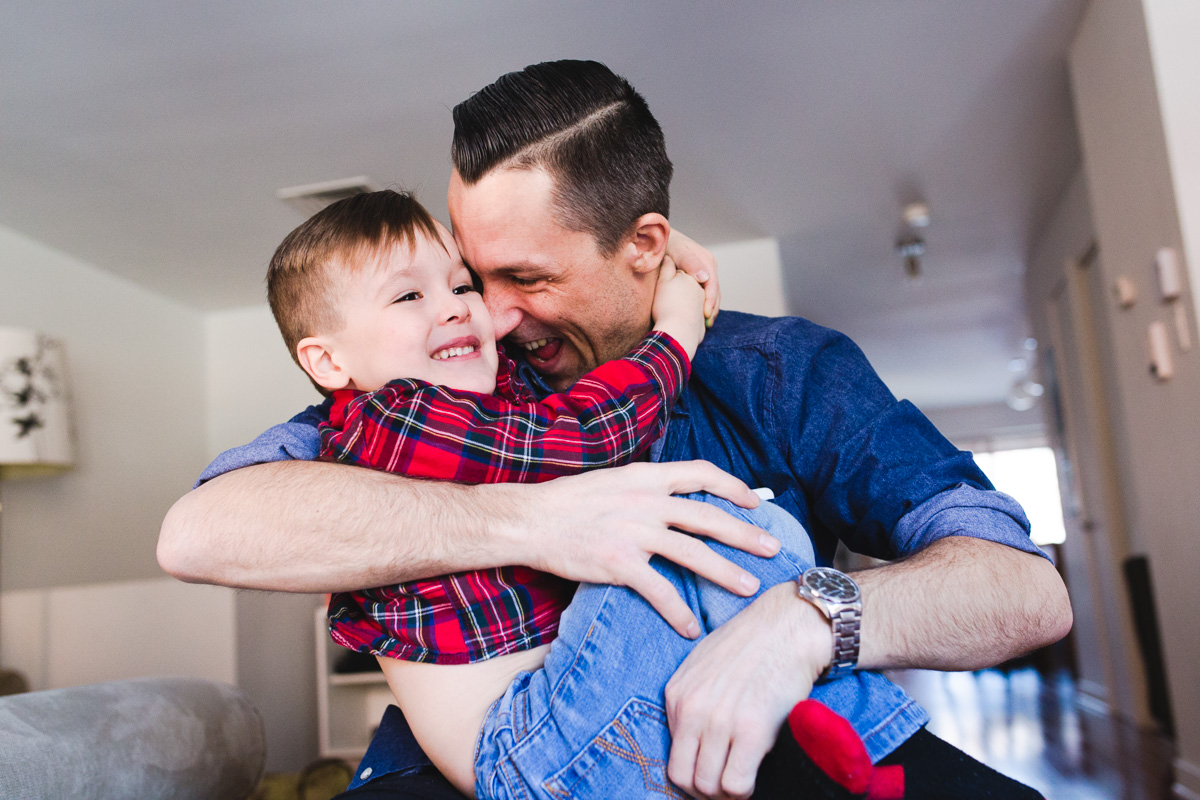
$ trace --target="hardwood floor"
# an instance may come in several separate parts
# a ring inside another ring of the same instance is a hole
[[[975,673],[944,673],[920,671],[899,671],[888,674],[928,710],[932,718],[929,730],[992,767],[1041,791],[1048,800],[1164,800],[1170,797],[1170,766],[1173,747],[1166,738],[1083,709],[1076,701],[1073,681],[1066,671],[1046,680],[1030,667],[1005,673],[994,669]]]

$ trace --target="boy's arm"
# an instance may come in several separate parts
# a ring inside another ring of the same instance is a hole
[[[649,333],[633,351],[586,374],[567,392],[550,396],[540,402],[515,402],[496,396],[401,380],[349,402],[344,420],[334,419],[339,429],[326,429],[322,458],[408,475],[470,483],[537,482],[592,469],[629,463],[663,432],[672,402],[676,401],[689,372],[689,358],[677,342],[665,333]]]

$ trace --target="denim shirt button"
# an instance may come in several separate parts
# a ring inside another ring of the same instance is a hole
[[[360,780],[367,780],[371,775],[373,771],[372,767],[368,767],[360,772]]]

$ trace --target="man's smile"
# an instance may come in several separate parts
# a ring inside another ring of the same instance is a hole
[[[535,340],[519,343],[520,347],[526,352],[529,357],[543,363],[552,361],[562,348],[562,339],[555,337],[545,337]]]

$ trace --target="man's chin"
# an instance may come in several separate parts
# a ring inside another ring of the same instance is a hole
[[[529,358],[529,362],[539,373],[550,387],[557,391],[566,390],[589,370],[581,366],[578,355],[564,347],[554,358],[542,360],[534,357]]]

